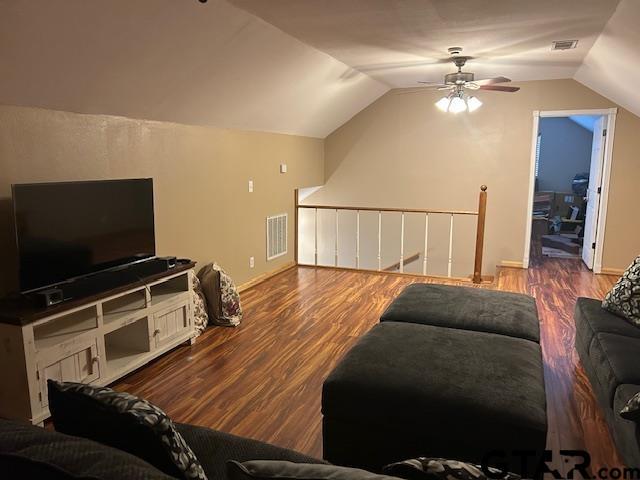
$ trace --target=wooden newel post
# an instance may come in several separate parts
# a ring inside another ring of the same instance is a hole
[[[298,231],[299,199],[299,190],[295,188],[294,193],[294,261],[297,266],[298,264]]]
[[[481,283],[482,279],[482,271],[483,249],[486,213],[487,193],[487,186],[483,184],[480,188],[481,190],[479,196],[478,213],[476,237],[475,255],[474,266],[473,283]]]

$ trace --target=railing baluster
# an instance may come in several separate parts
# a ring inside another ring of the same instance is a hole
[[[381,211],[378,211],[378,250],[377,254],[378,266],[378,271],[382,271],[381,258]]]
[[[338,237],[339,233],[338,226],[338,209],[336,209],[335,212],[335,253],[334,266],[338,267]]]
[[[405,214],[403,211],[401,214],[401,235],[400,256],[400,262],[399,269],[402,274],[404,271],[404,236],[405,218]]]
[[[317,208],[313,211],[315,212],[314,225],[314,265],[318,266],[318,210]]]
[[[428,236],[428,231],[429,215],[427,212],[425,215],[425,226],[424,245],[423,266],[423,275],[426,275],[427,269],[427,258]]]
[[[360,262],[359,263],[360,257],[360,212],[358,209],[356,217],[356,267],[358,270],[359,266]]]
[[[454,218],[454,214],[451,214],[450,219],[449,245],[448,258],[448,277],[452,277],[452,262],[453,240],[453,230]]]

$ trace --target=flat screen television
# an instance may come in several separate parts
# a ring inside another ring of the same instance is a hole
[[[152,179],[128,179],[120,180],[25,184],[12,185],[15,226],[19,259],[20,289],[23,293],[58,284],[62,282],[150,258],[155,256],[153,188]]]

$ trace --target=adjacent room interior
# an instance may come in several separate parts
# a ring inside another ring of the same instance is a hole
[[[640,183],[639,0],[481,0],[266,0],[47,0],[0,0],[0,477],[46,479],[405,480],[631,479],[640,477],[640,239],[637,187]]]
[[[607,115],[582,115],[546,116],[539,119],[535,149],[535,190],[532,211],[531,257],[539,262],[551,258],[583,258],[588,269],[593,269],[593,254],[599,221],[606,221],[599,214],[597,197],[602,191],[604,156],[607,139],[606,134]]]

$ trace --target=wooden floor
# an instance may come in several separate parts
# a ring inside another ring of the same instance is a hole
[[[118,382],[114,388],[144,397],[160,406],[176,421],[198,424],[292,448],[317,457],[321,456],[321,427],[320,398],[322,382],[334,366],[355,341],[375,324],[385,307],[409,283],[430,281],[424,278],[297,266],[243,293],[242,298],[245,316],[239,328],[210,327],[193,346],[180,347]],[[594,276],[578,260],[550,259],[536,262],[529,270],[501,269],[494,284],[480,287],[532,294],[537,300],[541,322],[549,421],[548,447],[552,449],[588,449],[596,466],[617,466],[621,465],[600,411],[574,349],[573,307],[578,296],[603,297],[616,279],[608,276]]]

